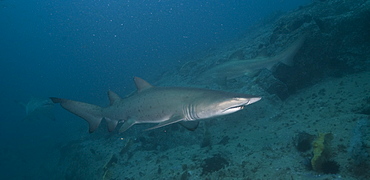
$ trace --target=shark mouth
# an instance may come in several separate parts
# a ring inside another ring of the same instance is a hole
[[[241,105],[237,106],[231,107],[223,111],[224,114],[228,114],[231,113],[244,109],[244,105]]]

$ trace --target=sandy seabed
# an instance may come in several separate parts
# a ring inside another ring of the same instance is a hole
[[[125,138],[124,133],[121,138],[99,139],[90,139],[70,145],[64,161],[59,162],[67,167],[64,171],[67,177],[81,177],[85,175],[92,179],[212,179],[339,179],[366,179],[370,177],[370,173],[355,164],[353,157],[349,150],[356,128],[361,120],[366,122],[364,128],[369,129],[369,116],[365,114],[369,110],[370,98],[370,72],[364,72],[339,78],[329,78],[311,87],[306,88],[292,95],[284,101],[277,100],[273,97],[267,97],[254,105],[247,106],[246,110],[224,117],[202,121],[199,128],[195,132],[185,131],[179,126],[153,130],[143,135],[147,139],[138,137]],[[314,171],[309,167],[313,152],[312,148],[305,152],[299,152],[296,147],[295,140],[297,136],[302,131],[317,137],[321,133],[331,133],[333,137],[329,144],[330,152],[329,158],[339,164],[339,174],[326,174]],[[370,138],[368,134],[363,134],[361,138],[364,144],[370,144]],[[171,146],[166,148],[162,147],[165,140],[170,142]],[[370,148],[365,146],[363,150],[370,154]],[[154,144],[159,143],[153,147],[147,147]]]

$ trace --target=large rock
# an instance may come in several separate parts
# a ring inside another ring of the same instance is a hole
[[[293,69],[287,69],[286,67],[278,68],[273,72],[275,76],[286,84],[291,91],[297,90],[310,85],[328,76],[335,77],[342,76],[346,74],[369,70],[370,50],[370,1],[362,0],[345,1],[339,0],[331,0],[326,1],[318,1],[308,6],[282,17],[275,22],[275,27],[270,37],[270,42],[273,43],[277,39],[298,33],[305,32],[309,34],[305,44],[295,58],[295,65]]]
[[[210,68],[218,64],[235,59],[253,59],[262,53],[269,56],[273,56],[279,53],[296,39],[303,35],[307,36],[305,42],[294,58],[294,65],[290,67],[280,63],[276,64],[269,74],[266,69],[253,77],[246,77],[230,80],[226,83],[228,87],[220,87],[223,89],[228,89],[237,90],[244,86],[251,86],[251,80],[244,80],[256,78],[258,85],[270,94],[275,94],[282,99],[286,98],[291,94],[301,89],[312,85],[328,77],[339,77],[349,74],[363,71],[370,70],[370,1],[364,0],[353,0],[349,1],[337,0],[317,0],[310,4],[283,15],[279,14],[273,16],[250,28],[246,34],[238,40],[221,47],[197,56],[194,61],[185,63],[177,72],[166,74],[159,83],[167,85],[172,85],[168,82],[181,82],[185,86],[190,86],[194,83],[198,75]]]

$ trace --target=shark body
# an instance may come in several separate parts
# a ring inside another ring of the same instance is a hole
[[[197,78],[198,82],[204,84],[212,82],[220,82],[232,79],[246,75],[250,76],[254,74],[260,70],[266,68],[270,70],[276,63],[280,62],[285,64],[291,66],[294,57],[302,45],[305,40],[305,36],[301,36],[296,40],[288,47],[284,50],[275,56],[271,57],[259,56],[253,59],[245,60],[232,60],[216,66],[203,73]]]
[[[179,122],[189,129],[194,129],[198,124],[197,120],[215,117],[235,112],[241,110],[246,106],[262,99],[256,96],[204,89],[194,88],[172,87],[154,87],[141,78],[135,77],[134,79],[137,89],[137,93],[124,99],[120,98],[116,93],[108,90],[108,94],[110,101],[110,106],[104,108],[91,104],[53,97],[50,99],[55,103],[60,103],[62,107],[69,111],[86,120],[89,124],[89,133],[93,132],[99,125],[103,118],[107,121],[109,131],[113,131],[116,127],[118,123],[124,123],[120,128],[119,132],[124,132],[134,124],[145,123],[157,123],[159,124],[146,130],[154,129]]]

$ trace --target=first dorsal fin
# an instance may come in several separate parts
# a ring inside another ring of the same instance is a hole
[[[110,105],[114,104],[114,103],[122,98],[118,97],[120,96],[118,95],[114,92],[110,90],[108,92],[108,96],[110,101]]]
[[[134,77],[134,79],[137,89],[138,92],[141,92],[152,87],[153,87],[153,86],[144,80],[138,77]]]

